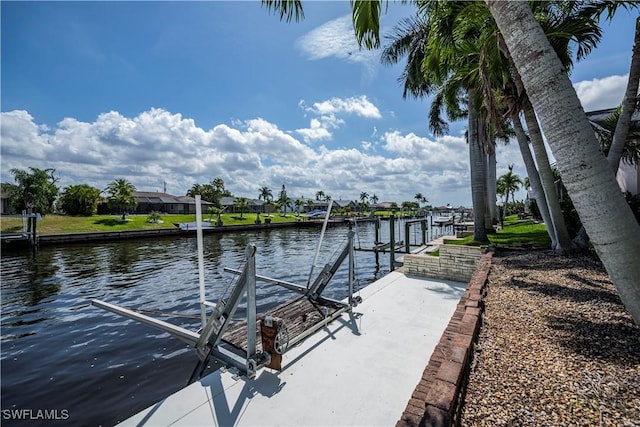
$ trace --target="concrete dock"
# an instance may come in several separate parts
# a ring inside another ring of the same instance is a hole
[[[354,309],[352,314],[346,314],[284,354],[282,372],[265,369],[259,371],[255,380],[234,379],[231,373],[218,370],[119,424],[125,426],[390,426],[398,422],[436,347],[456,308],[467,283],[407,276],[399,272],[392,272],[360,291],[363,302]]]

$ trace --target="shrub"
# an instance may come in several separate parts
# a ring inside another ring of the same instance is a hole
[[[155,211],[153,211],[149,213],[147,217],[147,222],[152,223],[160,223],[161,221],[161,217],[159,213]]]

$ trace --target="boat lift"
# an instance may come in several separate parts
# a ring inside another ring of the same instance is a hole
[[[281,371],[282,355],[298,343],[302,341],[345,313],[350,312],[363,300],[354,294],[355,261],[353,240],[354,232],[349,228],[347,241],[334,262],[326,264],[312,283],[310,273],[309,282],[304,286],[256,274],[255,261],[256,247],[250,243],[245,249],[243,267],[238,270],[228,268],[224,270],[237,274],[230,296],[215,303],[205,300],[204,281],[202,229],[198,226],[198,244],[201,314],[202,326],[199,331],[195,332],[123,307],[95,299],[91,303],[98,307],[167,332],[195,349],[198,361],[188,383],[201,378],[209,364],[220,368],[233,369],[240,376],[254,379],[258,370],[265,367]],[[262,281],[281,286],[298,294],[298,298],[288,302],[258,317],[256,295],[256,281]],[[322,296],[323,292],[346,258],[349,264],[348,297],[345,302]],[[241,300],[246,297],[246,318],[244,322],[231,322]],[[317,258],[331,207],[329,206],[314,263]],[[199,196],[196,196],[197,222],[201,221]],[[207,316],[207,308],[211,309],[211,314]]]

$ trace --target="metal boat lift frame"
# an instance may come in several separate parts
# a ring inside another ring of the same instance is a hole
[[[199,360],[189,381],[200,378],[211,361],[217,365],[235,370],[240,375],[253,379],[259,369],[270,366],[273,356],[283,354],[295,345],[313,334],[357,305],[362,299],[358,296],[354,296],[354,275],[355,255],[353,241],[354,232],[349,229],[347,242],[334,262],[326,264],[313,283],[305,286],[256,274],[255,261],[256,246],[250,244],[246,246],[244,267],[240,270],[225,268],[225,271],[236,273],[237,277],[229,298],[215,303],[206,301],[204,290],[202,251],[202,229],[198,228],[198,241],[202,327],[199,331],[195,332],[132,310],[95,299],[91,303],[98,307],[164,331],[179,339],[194,348]],[[259,321],[270,327],[276,328],[275,348],[268,351],[263,350],[259,351],[257,347],[257,317],[256,284],[258,280],[278,285],[304,296],[315,306],[330,307],[336,310],[329,315],[328,310],[323,311],[323,319],[294,337],[289,337],[278,342],[278,336],[287,329],[282,320],[274,319],[267,315]],[[246,297],[246,349],[240,348],[224,340],[223,335],[228,331],[237,308],[244,297]],[[347,257],[349,264],[348,294],[347,303],[322,296],[324,289]],[[211,316],[207,316],[207,306],[212,308]],[[200,204],[196,196],[196,206],[200,208]],[[201,218],[197,211],[197,219]],[[328,220],[330,208],[327,213]]]

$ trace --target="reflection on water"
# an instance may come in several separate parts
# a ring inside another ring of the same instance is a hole
[[[183,387],[188,379],[197,359],[194,352],[167,334],[90,306],[90,300],[96,298],[127,307],[151,309],[174,314],[163,319],[195,331],[199,325],[197,248],[195,237],[177,237],[114,242],[88,246],[42,247],[37,253],[3,254],[1,259],[2,279],[1,345],[2,409],[67,409],[70,419],[58,423],[81,425],[112,425]],[[319,234],[317,229],[276,229],[254,232],[205,235],[204,248],[207,300],[216,301],[233,283],[234,276],[224,271],[224,267],[239,268],[248,242],[257,245],[256,266],[258,274],[306,285]],[[388,257],[381,257],[382,266],[376,267],[372,253],[356,252],[356,264],[359,286],[364,286],[389,270]],[[331,259],[346,240],[347,227],[335,227],[327,230],[316,273]],[[290,298],[292,294],[276,286],[258,283],[259,310],[263,311]],[[328,296],[339,298],[346,296],[347,268],[345,264],[336,275],[334,286],[327,288]],[[372,247],[374,237],[373,224],[359,224],[358,228],[361,247]],[[21,423],[3,419],[3,426]],[[52,421],[43,421],[41,425],[51,425]]]

